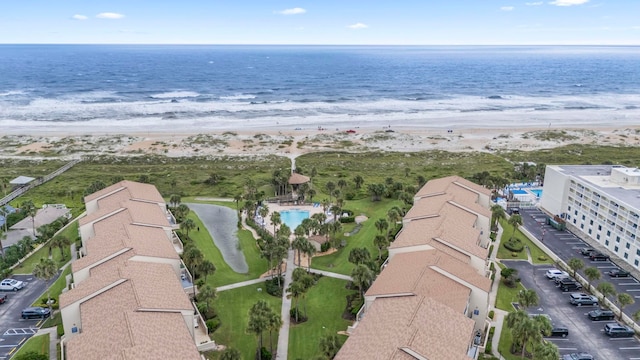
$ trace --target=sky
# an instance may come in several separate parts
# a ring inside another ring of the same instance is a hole
[[[574,45],[640,45],[640,0],[549,0],[545,1],[473,0],[219,0],[3,0],[0,15],[0,43],[77,44],[262,44],[359,45]]]

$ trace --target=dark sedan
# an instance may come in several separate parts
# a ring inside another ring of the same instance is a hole
[[[568,328],[563,326],[554,326],[551,330],[550,334],[547,336],[552,337],[561,337],[563,338],[568,336],[569,332]]]
[[[609,272],[609,276],[614,277],[626,277],[630,276],[630,273],[627,271],[620,269],[615,269],[610,271]]]

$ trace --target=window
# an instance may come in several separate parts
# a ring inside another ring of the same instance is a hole
[[[626,243],[626,247],[625,245],[626,249],[630,249],[630,243]]]
[[[571,206],[568,206],[568,211],[571,211]]]
[[[608,230],[606,235],[609,236],[611,235],[611,231]]]
[[[639,249],[636,251],[636,255],[639,256],[640,256],[640,249]]]
[[[580,227],[582,229],[584,229],[584,224],[581,224]]]
[[[608,247],[609,243],[609,240],[606,240],[605,242],[605,246],[606,244]]]
[[[638,266],[640,262],[639,261],[637,258],[634,262],[634,265],[637,266]]]
[[[589,224],[592,225],[593,225],[593,220],[590,220]]]
[[[619,243],[620,242],[620,238],[618,235],[616,238],[616,242]]]
[[[625,253],[624,256],[625,259],[628,259],[628,253]]]
[[[617,253],[619,249],[618,246],[615,246],[614,248],[614,252],[616,252]]]
[[[578,211],[576,209],[574,212],[574,215],[578,216],[576,215],[578,215]]]
[[[582,215],[582,219],[584,222],[585,218],[585,215]]]
[[[576,224],[576,220],[575,217],[573,220],[573,224]]]
[[[598,231],[602,230],[602,225],[598,225]]]
[[[588,232],[589,235],[593,234],[592,233],[592,229],[589,229]]]
[[[600,240],[600,234],[597,234],[596,239],[599,240]]]

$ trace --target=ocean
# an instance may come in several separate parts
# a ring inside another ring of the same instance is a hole
[[[268,128],[272,127],[296,129],[346,125],[412,127],[416,128],[557,127],[624,126],[638,124],[640,119],[640,47],[556,46],[214,46],[149,45],[0,45],[0,133],[23,133],[47,131],[78,132],[174,131],[189,132]]]

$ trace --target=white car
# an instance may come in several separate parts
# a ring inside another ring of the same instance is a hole
[[[3,291],[17,291],[23,288],[24,286],[24,282],[18,280],[12,279],[4,279],[0,284],[0,290]]]
[[[546,274],[545,274],[547,278],[552,279],[556,278],[558,276],[569,276],[567,275],[569,274],[564,271],[559,270],[555,269],[551,269],[547,270]]]

